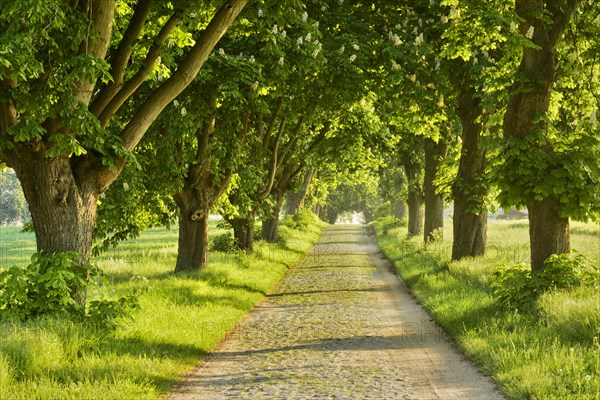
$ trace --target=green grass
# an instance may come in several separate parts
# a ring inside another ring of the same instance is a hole
[[[81,399],[153,399],[162,397],[186,372],[190,371],[281,278],[288,268],[304,254],[319,236],[322,225],[315,225],[308,231],[293,230],[283,226],[281,230],[286,240],[286,246],[257,242],[255,254],[210,254],[209,267],[202,271],[178,276],[172,274],[176,260],[177,230],[154,229],[95,260],[107,274],[103,283],[90,291],[89,299],[113,298],[139,291],[141,308],[134,313],[134,318],[113,334],[102,333],[57,316],[38,317],[25,322],[0,322],[0,398],[21,399]],[[33,236],[19,233],[17,228],[0,228],[2,242],[9,251],[4,253],[1,265],[26,264],[34,247]],[[219,234],[213,223],[210,234]]]
[[[600,399],[600,287],[582,287],[566,291],[549,292],[539,298],[535,309],[523,312],[501,310],[496,306],[490,285],[491,275],[499,265],[528,260],[529,254],[527,221],[490,221],[488,236],[488,252],[486,256],[450,263],[452,229],[449,223],[444,229],[444,242],[424,247],[421,238],[407,238],[405,228],[392,229],[386,236],[375,225],[380,245],[391,260],[418,300],[456,341],[463,351],[497,382],[502,391],[511,399]],[[591,224],[572,223],[572,247],[600,264],[600,226]]]

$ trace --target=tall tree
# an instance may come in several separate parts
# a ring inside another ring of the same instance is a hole
[[[590,2],[575,0],[545,1],[516,0],[516,11],[520,18],[519,32],[531,41],[522,47],[519,67],[514,80],[503,126],[505,138],[503,155],[505,162],[501,179],[502,199],[505,204],[525,205],[529,212],[531,255],[531,266],[534,271],[543,269],[545,260],[552,254],[569,253],[570,246],[569,216],[585,218],[598,209],[598,202],[592,200],[597,192],[598,166],[598,146],[597,129],[586,114],[597,109],[597,86],[595,63],[584,61],[579,49],[588,47],[596,40],[584,35],[590,27],[571,26],[571,41],[566,42],[565,33],[577,12],[584,16],[580,20],[588,22],[597,15],[598,9]],[[574,93],[577,83],[586,72],[589,77],[588,84],[583,85]],[[569,103],[576,105],[576,110],[570,109]],[[582,169],[571,166],[579,165]]]
[[[128,3],[121,0],[102,0],[80,1],[53,0],[30,3],[4,1],[0,15],[1,43],[5,53],[0,71],[0,159],[15,170],[30,206],[39,251],[72,251],[80,253],[82,262],[89,261],[98,200],[121,172],[129,155],[164,108],[191,83],[216,44],[244,7],[248,0],[230,0],[215,8],[195,2],[156,3],[151,0],[140,0],[130,8]],[[152,91],[130,111],[130,101],[156,67],[167,73],[163,83],[157,80]],[[172,49],[191,45],[177,63],[174,57],[169,57],[167,41],[177,42],[174,35],[184,40]],[[196,16],[207,16],[209,20],[195,21]]]

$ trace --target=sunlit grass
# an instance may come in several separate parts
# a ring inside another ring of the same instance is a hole
[[[279,281],[287,269],[305,253],[317,238],[322,227],[316,224],[308,233],[281,227],[287,246],[257,242],[255,254],[210,254],[210,266],[203,271],[175,276],[173,272],[176,258],[177,230],[154,229],[114,250],[107,252],[96,260],[106,274],[103,283],[90,291],[89,299],[112,298],[138,292],[141,308],[134,313],[134,318],[113,334],[100,333],[57,316],[40,317],[24,322],[0,322],[0,398],[21,399],[45,398],[50,399],[111,399],[155,399],[163,395],[235,326],[238,321]],[[18,233],[18,228],[1,228],[3,243],[23,243],[23,252],[34,250],[33,235]],[[9,252],[1,264],[26,264],[30,256]],[[211,234],[219,233],[212,223]]]
[[[567,291],[545,293],[537,302],[536,309],[525,313],[502,311],[496,307],[490,282],[498,265],[529,261],[528,228],[526,221],[490,221],[488,236],[488,253],[482,257],[450,263],[452,230],[451,223],[446,224],[443,242],[424,247],[421,238],[407,238],[405,229],[398,228],[383,236],[378,230],[379,242],[415,295],[428,311],[455,339],[464,352],[472,358],[497,382],[504,393],[511,399],[600,399],[600,288],[582,287]],[[600,226],[592,224],[572,223],[572,247],[596,262],[600,264]]]

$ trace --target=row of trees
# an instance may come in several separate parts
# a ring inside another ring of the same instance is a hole
[[[101,248],[137,234],[146,227],[179,220],[180,239],[176,271],[199,269],[206,264],[208,214],[218,211],[232,227],[239,247],[252,251],[256,217],[263,219],[261,238],[276,241],[279,215],[285,202],[287,212],[294,215],[307,196],[317,212],[333,221],[341,209],[333,203],[360,199],[355,208],[370,211],[377,197],[389,199],[396,214],[408,213],[409,231],[432,241],[442,224],[443,201],[454,202],[453,259],[485,253],[487,213],[493,198],[503,205],[529,208],[533,269],[540,269],[549,254],[569,252],[568,218],[597,218],[600,204],[598,110],[597,21],[600,6],[589,0],[460,2],[452,0],[404,2],[313,1],[283,0],[268,3],[231,0],[225,2],[126,0],[33,1],[2,4],[0,51],[0,160],[15,171],[29,203],[39,251],[74,251],[82,254],[81,263],[89,260],[95,239]],[[363,186],[358,197],[355,182]]]

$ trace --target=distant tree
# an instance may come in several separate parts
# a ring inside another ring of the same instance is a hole
[[[14,172],[8,169],[4,169],[3,171],[0,171],[0,225],[8,225],[25,222],[29,219],[29,213],[25,199],[19,182]]]

